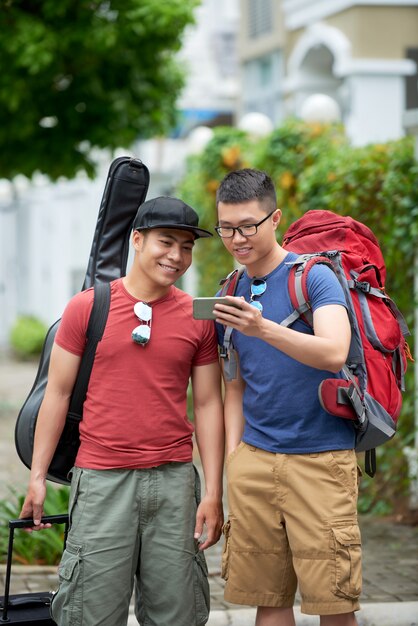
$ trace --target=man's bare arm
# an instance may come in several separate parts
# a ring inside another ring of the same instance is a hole
[[[43,511],[43,505],[46,493],[46,477],[48,469],[64,426],[71,395],[79,368],[81,357],[75,355],[54,344],[52,349],[48,374],[48,381],[36,424],[30,480],[26,497],[19,517],[33,517],[34,523],[37,529],[41,528],[40,521]]]
[[[195,533],[196,539],[203,534],[203,526],[206,525],[207,539],[199,546],[202,550],[217,542],[220,536],[223,520],[222,497],[222,481],[224,454],[224,434],[223,407],[221,393],[221,378],[218,362],[207,365],[193,367],[192,378],[193,398],[196,440],[201,459],[205,482],[205,493],[197,512]]]
[[[225,390],[224,407],[225,436],[226,456],[232,453],[241,441],[244,427],[243,402],[243,397],[245,385],[238,368],[237,375],[233,380],[227,380],[224,375]]]
[[[263,317],[260,311],[246,302],[241,298],[226,296],[240,305],[240,309],[218,304],[214,307],[217,313],[217,321],[233,328],[249,336],[253,336],[263,340],[298,361],[313,368],[326,370],[337,373],[345,363],[350,345],[351,331],[346,309],[340,305],[327,305],[319,308],[313,313],[314,327],[314,335],[305,334],[282,326]]]

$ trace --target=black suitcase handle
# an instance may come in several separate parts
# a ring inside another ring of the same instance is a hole
[[[11,570],[13,549],[14,537],[14,533],[15,529],[29,528],[33,526],[33,518],[24,518],[20,519],[9,520],[9,534],[8,553],[6,570],[4,595],[2,611],[2,615],[0,617],[0,622],[7,622],[8,620],[7,616],[9,604],[10,586]],[[65,548],[68,532],[69,518],[68,514],[58,514],[60,515],[45,516],[40,519],[42,523],[60,524],[65,523],[64,540],[64,548]]]
[[[33,518],[18,518],[20,519],[9,520],[9,529],[25,528],[29,528],[33,526]],[[61,514],[59,515],[54,515],[42,517],[41,523],[62,524],[60,523],[68,524],[68,514]]]

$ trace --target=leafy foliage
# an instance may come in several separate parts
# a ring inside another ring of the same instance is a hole
[[[45,324],[38,319],[32,316],[19,316],[11,329],[10,339],[10,343],[17,356],[23,359],[30,358],[41,353],[45,336],[47,331]]]
[[[190,161],[188,170],[178,190],[180,195],[200,212],[206,228],[216,225],[216,191],[224,175],[229,171],[243,167],[255,167],[267,171],[277,185],[278,205],[282,210],[281,233],[286,231],[290,223],[310,209],[328,209],[363,222],[372,229],[381,246],[387,267],[386,288],[404,315],[411,329],[413,325],[415,303],[413,297],[414,259],[418,249],[418,165],[414,158],[412,137],[406,137],[398,141],[361,147],[351,146],[340,125],[308,124],[291,119],[256,144],[244,133],[232,128],[218,128],[203,153]],[[359,504],[361,512],[387,512],[397,499],[406,496],[408,485],[405,459],[402,451],[403,447],[412,443],[414,436],[414,390],[413,367],[410,362],[407,374],[407,386],[396,438],[378,449],[378,475],[372,480],[365,476],[362,482]],[[211,295],[218,289],[218,281],[232,269],[233,260],[225,252],[221,239],[217,238],[197,248],[196,259],[200,274],[200,295]],[[414,341],[412,337],[408,341],[412,352]]]
[[[64,532],[64,525],[54,525],[49,529],[30,534],[22,530],[15,531],[13,560],[17,563],[26,565],[31,564],[54,565],[58,564],[62,555]],[[15,489],[10,488],[10,497],[0,501],[0,563],[5,563],[7,558],[8,537],[9,533],[8,524],[9,520],[18,518],[24,501],[25,496],[17,493]],[[53,515],[66,513],[68,509],[69,488],[65,486],[53,487],[47,483],[47,494],[44,505],[44,515]]]
[[[72,177],[84,170],[92,177],[95,167],[91,154],[91,148],[109,148],[128,147],[138,138],[166,132],[175,122],[175,102],[183,83],[183,73],[174,56],[179,49],[184,28],[193,21],[193,11],[198,1],[169,0],[87,0],[5,0],[0,6],[0,46],[2,51],[0,75],[0,177],[11,178],[20,173],[30,177],[38,170],[56,180],[60,176]]]
[[[220,182],[227,173],[236,169],[250,166],[249,156],[250,144],[244,132],[235,128],[225,127],[215,128],[214,135],[202,155],[190,157],[187,166],[187,174],[181,182],[177,192],[178,196],[197,210],[200,216],[199,223],[202,227],[212,231],[217,222],[216,205],[216,192]],[[199,295],[205,296],[214,294],[218,288],[220,279],[228,273],[233,267],[233,260],[218,237],[214,236],[211,240],[196,245],[195,262],[199,275]]]

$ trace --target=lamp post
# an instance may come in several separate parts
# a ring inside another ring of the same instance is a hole
[[[414,367],[414,414],[415,418],[414,422],[415,432],[414,446],[404,448],[404,452],[408,462],[408,471],[410,482],[410,508],[414,510],[418,509],[418,250],[415,254],[414,271],[414,303],[415,307],[414,322],[414,333],[415,341],[414,358],[415,362]],[[415,158],[418,162],[418,109],[412,109],[405,112],[403,121],[406,132],[415,136]]]

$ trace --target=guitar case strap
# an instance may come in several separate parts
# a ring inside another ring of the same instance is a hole
[[[110,304],[110,283],[95,282],[94,287],[94,300],[86,333],[87,341],[81,361],[79,370],[74,388],[72,394],[67,419],[72,419],[79,422],[82,418],[83,405],[85,400],[91,372],[93,367],[97,346],[103,335],[107,320]]]

